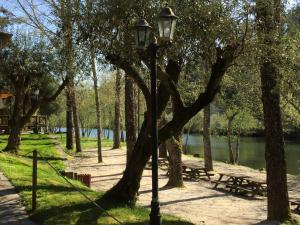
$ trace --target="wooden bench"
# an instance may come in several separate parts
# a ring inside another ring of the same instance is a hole
[[[192,164],[182,163],[183,175],[185,175],[187,179],[195,180],[199,179],[204,176],[208,178],[208,180],[211,180],[210,176],[214,176],[214,174],[207,171],[205,167],[202,167],[198,165]]]
[[[265,196],[267,191],[266,188],[266,181],[255,178],[250,177],[246,175],[231,173],[221,173],[219,174],[219,178],[217,181],[213,181],[211,182],[215,184],[213,188],[217,188],[220,184],[223,184],[225,188],[228,188],[230,193],[231,192],[249,194],[253,197],[256,195]],[[222,179],[225,177],[227,179]]]

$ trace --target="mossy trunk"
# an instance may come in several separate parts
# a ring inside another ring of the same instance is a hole
[[[166,141],[166,146],[169,153],[169,178],[168,182],[166,186],[175,187],[182,187],[183,185],[182,166],[182,144],[181,135],[177,135],[177,136],[172,137]]]

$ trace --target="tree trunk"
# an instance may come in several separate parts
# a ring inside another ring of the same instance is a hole
[[[129,78],[127,74],[125,76],[125,121],[126,137],[127,155],[127,159],[126,161],[128,165],[128,163],[130,158],[136,141],[136,136],[135,115],[135,111],[134,96],[133,81]]]
[[[10,128],[11,126],[11,128],[9,132],[9,136],[7,145],[4,150],[5,151],[9,151],[9,152],[14,154],[18,154],[19,147],[21,138],[20,139],[21,131],[20,117],[18,118],[14,118],[11,122]]]
[[[233,149],[232,146],[232,124],[235,116],[232,116],[228,118],[227,136],[228,145],[229,157],[229,161],[231,164],[235,164],[234,155]]]
[[[203,134],[204,152],[204,157],[205,167],[208,171],[212,171],[213,169],[212,153],[211,149],[210,130],[210,113],[211,115],[210,109],[210,105],[209,105],[204,108],[203,128]]]
[[[236,145],[235,152],[235,163],[238,164],[239,162],[239,156],[240,146],[240,142],[241,128],[239,127],[237,135]]]
[[[76,99],[74,87],[73,85],[72,90],[72,96],[71,94],[72,100],[72,105],[73,119],[75,134],[76,151],[76,152],[80,152],[82,151],[81,147],[80,134],[80,130],[79,126],[78,115]]]
[[[96,69],[95,54],[93,46],[92,45],[90,52],[91,56],[90,54],[91,60],[90,58],[92,69],[94,90],[95,94],[96,115],[96,121],[97,137],[97,141],[98,159],[98,163],[102,162],[103,161],[102,157],[102,153],[101,132],[102,131],[101,126],[101,119],[100,104],[98,88],[98,81]]]
[[[167,158],[168,157],[167,152],[167,147],[165,142],[159,145],[159,157],[162,158]]]
[[[190,126],[189,126],[187,131],[185,143],[184,154],[187,154],[188,152],[188,143],[190,132]]]
[[[70,89],[69,84],[66,91],[66,148],[70,150],[73,149],[73,124],[72,107],[72,103]]]
[[[114,122],[113,141],[113,149],[117,149],[120,148],[120,101],[121,83],[121,74],[119,70],[118,70],[116,74],[115,94],[115,115]]]
[[[109,197],[129,203],[135,203],[137,192],[140,186],[140,182],[145,166],[151,155],[151,131],[150,127],[151,121],[151,116],[149,112],[151,103],[150,102],[150,94],[146,85],[140,80],[138,75],[132,67],[130,63],[116,55],[107,55],[106,59],[126,71],[128,75],[132,76],[142,91],[146,101],[146,108],[145,119],[143,123],[131,157],[122,177],[115,186],[110,189],[106,194]],[[222,79],[227,69],[233,61],[235,53],[237,49],[237,45],[230,45],[223,49],[217,49],[216,61],[211,68],[211,76],[205,92],[199,95],[197,99],[191,107],[183,107],[182,102],[173,95],[174,104],[173,111],[173,118],[163,127],[158,130],[158,144],[160,144],[181,131],[186,123],[201,110],[209,104],[214,98],[216,94],[220,89]],[[157,119],[159,119],[165,109],[170,98],[170,92],[166,91],[166,81],[160,83],[157,93],[158,99],[158,105],[157,103],[158,112]],[[181,70],[176,61],[169,60],[166,70],[172,80],[176,85]]]
[[[169,178],[168,182],[166,186],[177,187],[182,187],[183,185],[182,166],[182,144],[181,135],[177,135],[177,136],[172,137],[166,141],[167,151],[168,149],[169,155]]]
[[[130,158],[122,177],[116,185],[105,194],[107,195],[125,202],[134,204],[136,200],[138,190],[140,186],[140,181],[142,177],[143,171],[151,155],[151,148],[150,126],[150,122],[144,121],[141,127],[141,131],[134,147],[133,153],[131,158]]]
[[[257,0],[256,5],[257,9],[258,29],[258,34],[262,55],[260,61],[260,67],[262,94],[262,98],[264,115],[264,122],[266,139],[265,156],[266,160],[267,182],[268,212],[268,219],[282,221],[291,218],[288,198],[285,154],[281,116],[280,99],[279,68],[281,53],[280,49],[281,39],[281,18],[282,2],[279,0]]]
[[[22,130],[24,123],[22,126],[22,113],[24,101],[24,88],[19,87],[19,93],[16,93],[15,100],[13,107],[13,111],[9,121],[9,136],[7,145],[4,150],[4,151],[8,151],[14,154],[18,154],[20,142],[21,128]]]

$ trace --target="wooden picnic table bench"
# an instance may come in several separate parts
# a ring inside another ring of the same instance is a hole
[[[289,201],[292,207],[293,206],[297,206],[293,209],[299,213],[300,211],[300,200],[289,200]]]
[[[225,188],[229,188],[229,191],[232,192],[238,193],[251,194],[253,198],[256,195],[266,196],[266,181],[262,180],[245,175],[241,174],[233,173],[219,173],[219,179],[216,181],[212,181],[212,183],[215,183],[214,188],[217,188],[219,184],[224,184]],[[225,177],[227,179],[222,179]]]
[[[199,179],[204,176],[205,176],[209,179],[207,180],[211,180],[210,176],[214,176],[214,174],[208,172],[206,168],[198,164],[196,163],[198,162],[182,162],[183,175],[187,176],[185,177],[192,180],[194,179],[195,180]]]

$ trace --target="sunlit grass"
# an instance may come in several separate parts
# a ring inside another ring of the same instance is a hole
[[[31,214],[31,218],[39,224],[48,225],[112,225],[118,223],[83,197],[83,196],[67,183],[45,162],[38,161],[38,175],[37,210]],[[26,208],[29,212],[31,208],[31,200],[32,160],[29,158],[18,156],[7,153],[0,153],[0,169],[11,181],[19,192],[24,202]],[[103,193],[95,192],[76,181],[71,181],[73,185],[99,204],[106,209],[109,214],[117,218],[127,225],[144,225],[149,224],[149,211],[140,207],[130,207],[111,200],[103,198]],[[46,156],[59,156],[59,152],[55,149],[55,141],[57,140],[45,135],[23,135],[20,153],[21,155],[29,152],[33,149],[37,149],[42,154]],[[163,216],[163,224],[168,225],[192,225],[192,223],[181,221],[180,219],[170,216]],[[63,163],[57,160],[51,162],[59,169],[64,169]],[[8,137],[1,136],[1,147],[5,146],[4,140]]]

